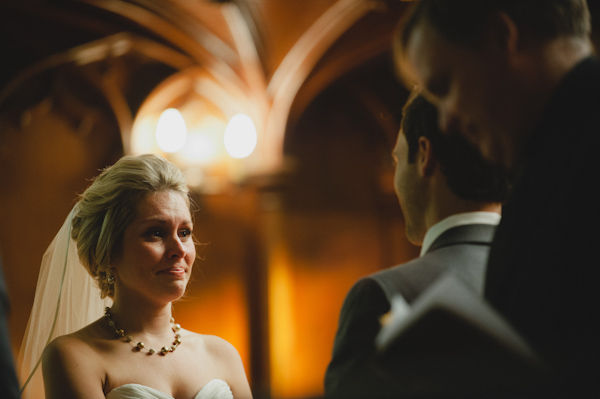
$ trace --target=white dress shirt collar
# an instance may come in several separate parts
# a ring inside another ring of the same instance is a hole
[[[462,225],[471,224],[482,224],[497,225],[500,221],[501,217],[500,214],[493,212],[486,212],[481,211],[477,212],[470,212],[455,214],[448,217],[438,222],[429,229],[425,235],[421,249],[420,256],[426,254],[432,243],[443,233],[451,228]]]

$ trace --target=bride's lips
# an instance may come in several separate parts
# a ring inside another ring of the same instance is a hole
[[[183,267],[172,267],[170,268],[164,269],[158,272],[157,274],[167,275],[174,276],[185,276],[187,270]]]

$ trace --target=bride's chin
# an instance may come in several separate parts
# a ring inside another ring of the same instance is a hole
[[[177,301],[179,299],[185,294],[187,284],[183,281],[173,281],[168,284],[162,284],[155,286],[153,295],[155,299],[160,299],[160,301],[171,302]]]
[[[184,295],[186,291],[187,285],[187,281],[179,281],[174,284],[173,285],[173,294],[177,296],[176,300],[177,299],[178,299]]]

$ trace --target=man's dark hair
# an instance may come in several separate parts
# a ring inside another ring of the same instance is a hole
[[[414,27],[425,21],[445,38],[454,42],[467,46],[475,47],[479,45],[483,39],[486,26],[494,12],[500,11],[506,13],[521,30],[538,39],[547,40],[563,36],[582,37],[588,37],[591,31],[591,20],[586,0],[418,0],[409,11],[403,21],[395,42],[396,48],[405,48]]]
[[[418,141],[421,136],[430,140],[433,152],[452,192],[460,198],[466,200],[486,202],[504,202],[507,198],[509,190],[509,181],[507,171],[500,166],[492,164],[484,159],[479,151],[475,146],[460,135],[451,133],[445,134],[440,131],[438,123],[438,113],[436,107],[430,103],[421,95],[413,93],[403,108],[403,116],[401,124],[402,131],[406,138],[408,145],[408,163],[414,163],[419,146]]]

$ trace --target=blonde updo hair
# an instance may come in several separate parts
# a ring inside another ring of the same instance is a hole
[[[169,190],[181,193],[185,199],[191,214],[193,215],[192,203],[189,197],[189,191],[183,174],[175,165],[161,157],[153,154],[147,154],[138,156],[124,156],[112,166],[105,168],[79,198],[76,213],[73,218],[71,236],[76,242],[80,261],[90,274],[97,282],[101,291],[101,298],[114,296],[114,285],[108,284],[107,273],[110,269],[111,261],[119,248],[120,241],[125,229],[136,218],[136,207],[143,198],[152,193]]]

